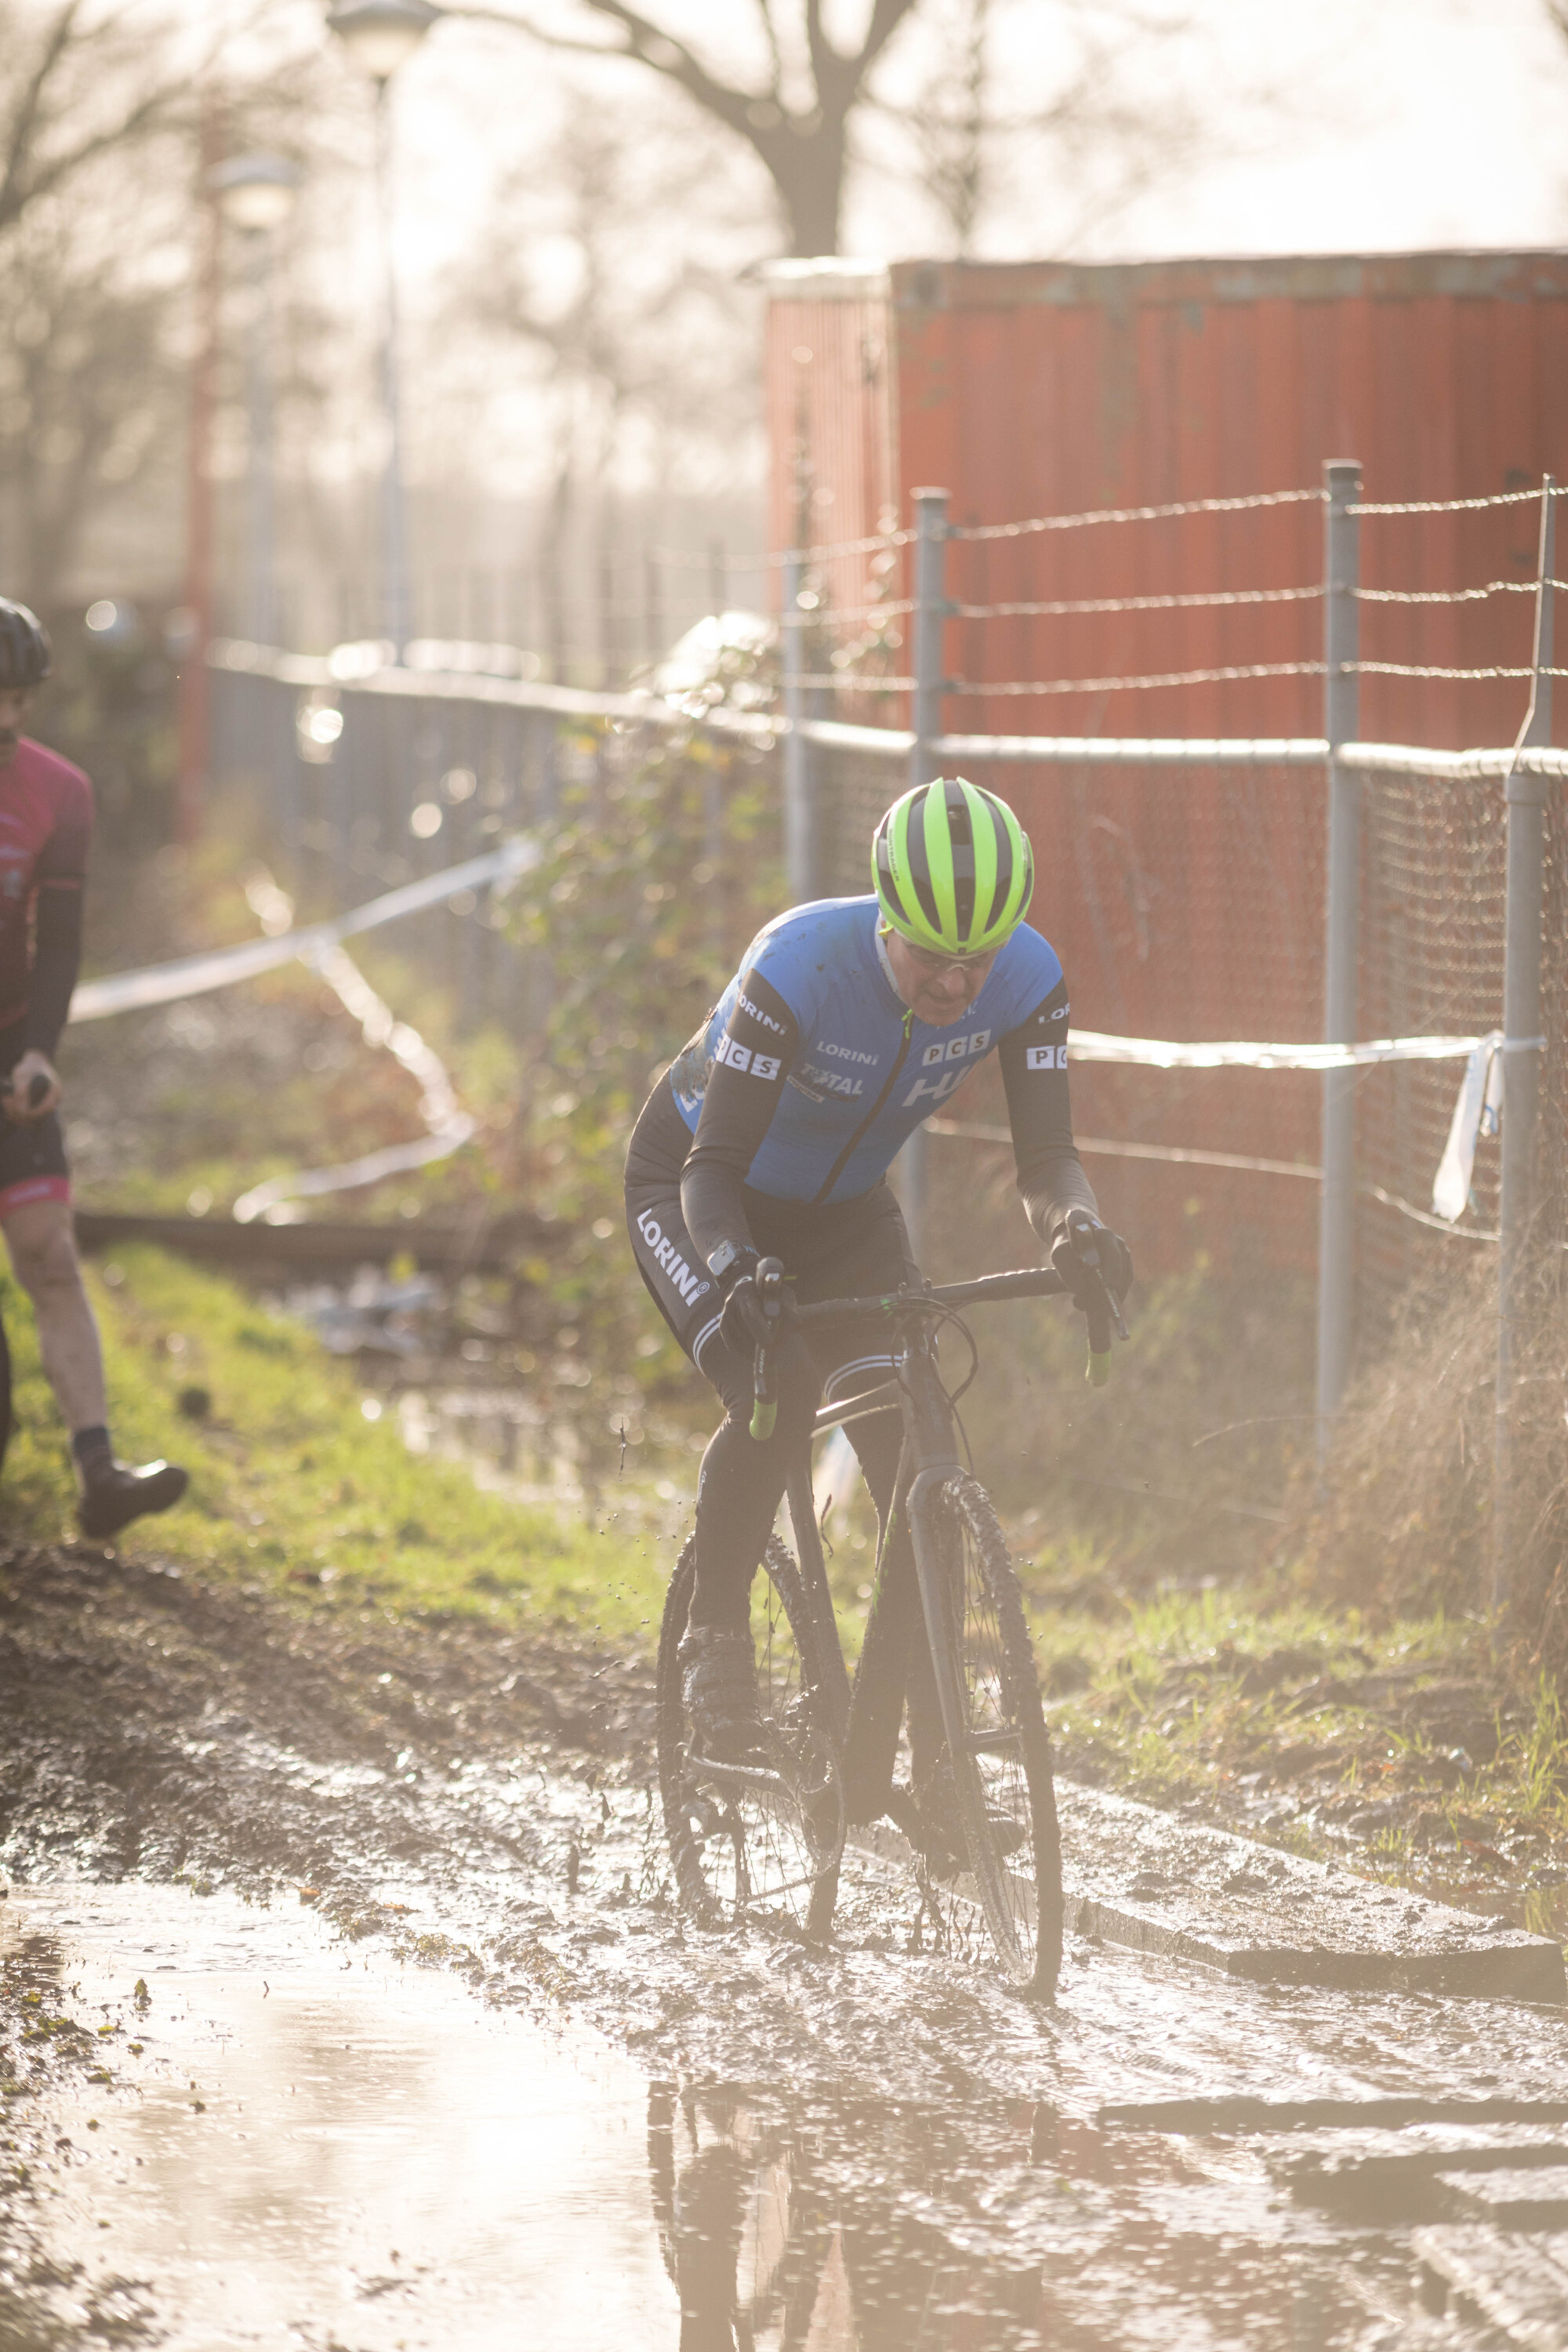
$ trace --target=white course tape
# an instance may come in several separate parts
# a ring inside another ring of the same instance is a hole
[[[1454,1224],[1468,1207],[1476,1151],[1480,1137],[1497,1134],[1502,1115],[1505,1064],[1503,1034],[1499,1030],[1479,1040],[1470,1057],[1456,1105],[1445,1150],[1433,1184],[1432,1207],[1437,1217]]]
[[[379,1150],[350,1162],[281,1175],[263,1181],[236,1199],[232,1213],[237,1223],[248,1223],[260,1217],[275,1222],[284,1203],[368,1185],[450,1156],[473,1137],[479,1122],[460,1107],[445,1065],[418,1032],[398,1020],[341,945],[309,959],[356,1021],[368,1045],[386,1048],[421,1085],[420,1114],[427,1129],[426,1136]],[[264,919],[272,907],[288,908],[286,895],[269,883],[249,890],[251,903]]]
[[[227,948],[126,973],[84,982],[75,991],[68,1017],[72,1024],[178,1001],[261,974],[298,958],[314,961],[348,938],[437,905],[459,890],[512,878],[540,863],[540,845],[529,836],[519,835],[488,854],[392,891],[341,917]]]
[[[1345,1045],[1257,1043],[1241,1041],[1184,1043],[1132,1038],[1076,1029],[1069,1031],[1068,1045],[1071,1057],[1079,1061],[1127,1064],[1163,1068],[1199,1068],[1237,1067],[1318,1071],[1392,1061],[1464,1058],[1472,1055],[1482,1041],[1475,1036],[1421,1036]]]

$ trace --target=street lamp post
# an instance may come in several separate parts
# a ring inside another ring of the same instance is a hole
[[[279,621],[276,584],[276,537],[273,429],[272,292],[274,238],[292,211],[300,177],[299,167],[281,156],[257,152],[231,158],[210,173],[210,185],[226,221],[241,234],[246,248],[253,307],[247,341],[247,565],[242,624],[247,636],[259,644],[277,643]]]
[[[380,550],[382,625],[400,661],[410,633],[405,506],[402,465],[396,279],[393,234],[391,86],[393,77],[445,11],[426,0],[346,0],[329,10],[327,23],[375,87],[375,179],[383,281],[381,389],[386,443],[381,488]]]

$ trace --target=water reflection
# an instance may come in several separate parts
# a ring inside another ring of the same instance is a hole
[[[652,2202],[665,2263],[680,2304],[679,2352],[1089,2352],[1113,2346],[1258,2344],[1295,2352],[1331,2342],[1336,2316],[1351,2321],[1341,2294],[1282,2240],[1300,2233],[1269,2220],[1267,2176],[1253,2158],[1211,2145],[1109,2138],[1042,2103],[1005,2102],[989,2112],[821,2101],[780,2109],[765,2090],[683,2087],[663,2081],[649,2087],[647,2146]]]
[[[634,1377],[591,1365],[578,1331],[545,1316],[528,1285],[471,1275],[455,1282],[420,1272],[393,1274],[367,1265],[348,1283],[295,1285],[269,1300],[278,1310],[306,1322],[333,1353],[354,1360],[364,1386],[366,1417],[393,1416],[410,1453],[464,1464],[480,1486],[520,1502],[599,1507],[605,1496],[637,1494],[645,1516],[689,1492],[707,1433],[648,1411],[643,1387]]]

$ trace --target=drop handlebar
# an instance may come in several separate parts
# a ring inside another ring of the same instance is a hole
[[[938,1316],[983,1303],[1069,1295],[1069,1283],[1054,1268],[1019,1269],[960,1283],[791,1307],[785,1299],[783,1262],[772,1256],[759,1262],[752,1278],[767,1312],[779,1318],[780,1330],[867,1318],[926,1314]],[[1084,1303],[1089,1348],[1085,1379],[1093,1386],[1103,1386],[1110,1376],[1112,1325],[1124,1341],[1130,1336],[1121,1312],[1097,1264],[1084,1263],[1090,1279],[1089,1295]],[[753,1410],[749,1431],[753,1439],[767,1441],[776,1425],[777,1402],[771,1347],[757,1346],[753,1362]]]

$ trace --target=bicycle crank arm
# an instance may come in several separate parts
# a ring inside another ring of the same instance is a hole
[[[763,1793],[799,1803],[798,1790],[783,1775],[771,1769],[695,1758],[689,1764],[689,1778],[696,1784],[709,1784],[721,1790],[747,1793]]]

